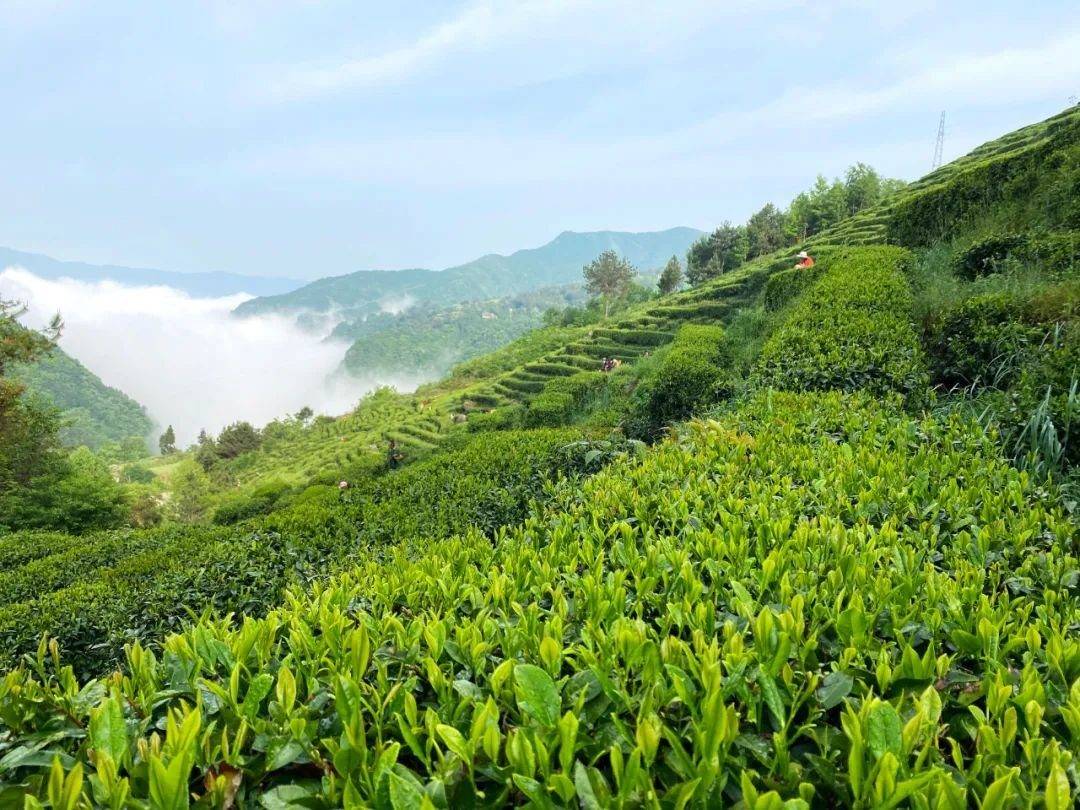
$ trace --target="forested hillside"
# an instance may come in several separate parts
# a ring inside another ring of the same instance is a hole
[[[598,294],[600,321],[561,316],[409,395],[382,389],[340,420],[300,413],[258,431],[237,423],[188,453],[168,454],[171,516],[160,527],[0,533],[0,807],[494,807],[981,808],[1067,808],[1080,793],[1080,472],[1080,107],[1048,120],[1007,135],[907,186],[887,184],[861,208],[850,202],[869,176],[862,172],[697,239],[670,268],[662,295],[630,301],[629,271],[615,255],[579,261]],[[4,419],[24,419],[18,394],[5,379]],[[814,265],[791,267],[803,248]]]
[[[17,367],[13,371],[13,376],[24,384],[33,393],[44,397],[62,412],[64,424],[60,432],[61,440],[69,446],[85,445],[95,450],[108,442],[120,442],[131,437],[147,439],[156,426],[145,408],[119,390],[107,386],[96,376],[75,359],[58,347],[34,363]]]
[[[419,303],[400,313],[380,313],[367,316],[363,320],[341,322],[334,330],[331,337],[351,342],[342,365],[346,371],[357,376],[379,371],[421,374],[437,379],[458,363],[495,350],[532,330],[544,326],[544,313],[586,303],[586,295],[581,285],[562,285],[495,299],[465,302],[448,308]]]
[[[445,307],[461,302],[505,297],[547,286],[579,282],[582,265],[606,249],[614,249],[642,270],[657,270],[674,254],[682,254],[701,233],[690,228],[674,228],[652,233],[595,232],[591,233],[565,232],[540,248],[520,250],[508,256],[491,254],[465,264],[438,271],[418,269],[395,271],[362,271],[348,275],[321,279],[287,294],[254,299],[237,307],[237,315],[249,315],[270,312],[334,313],[335,318],[352,321],[386,310],[399,310],[415,302]]]

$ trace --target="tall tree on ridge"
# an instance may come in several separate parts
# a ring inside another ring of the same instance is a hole
[[[613,250],[607,250],[583,268],[583,274],[586,281],[586,288],[589,293],[601,296],[604,307],[604,318],[608,318],[611,302],[625,296],[629,290],[635,274],[633,266]]]
[[[682,266],[679,260],[676,256],[672,256],[665,267],[660,276],[657,284],[659,292],[665,295],[670,293],[677,289],[682,282],[683,278],[683,271]]]

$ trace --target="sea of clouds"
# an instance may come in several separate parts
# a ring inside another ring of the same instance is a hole
[[[335,373],[349,344],[329,341],[298,327],[293,316],[234,317],[229,313],[250,295],[241,294],[218,298],[196,298],[173,288],[161,286],[127,286],[108,281],[90,283],[68,278],[46,280],[18,267],[0,270],[0,298],[24,302],[29,308],[21,322],[30,327],[42,326],[58,311],[65,324],[60,346],[105,381],[141,402],[160,425],[173,424],[181,446],[193,441],[202,427],[214,433],[227,424],[242,419],[260,425],[310,405],[317,413],[338,414],[348,411],[365,393],[383,384],[410,391],[419,380],[380,373],[365,379]]]

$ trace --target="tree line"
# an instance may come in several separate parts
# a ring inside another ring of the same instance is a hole
[[[842,177],[829,181],[820,173],[811,188],[798,194],[784,210],[769,202],[752,215],[745,224],[737,225],[725,221],[711,233],[701,237],[688,249],[684,266],[676,255],[670,258],[656,282],[656,294],[664,295],[679,289],[684,283],[696,286],[733,270],[747,261],[797,244],[876,204],[905,186],[904,181],[883,177],[869,165],[859,162],[848,168]],[[614,312],[649,298],[653,294],[637,282],[638,272],[631,263],[612,250],[607,250],[583,268],[586,290],[595,298],[586,306],[545,313],[546,325],[585,325],[607,319]]]

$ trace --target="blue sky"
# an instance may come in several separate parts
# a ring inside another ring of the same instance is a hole
[[[820,172],[832,175],[861,159],[894,176],[912,179],[928,170],[939,112],[947,109],[946,158],[1064,108],[1080,90],[1080,15],[1074,2],[904,2],[877,9],[865,2],[649,2],[593,0],[391,3],[297,0],[206,0],[178,3],[45,0],[0,0],[0,244],[68,259],[189,270],[220,270],[311,278],[361,269],[445,265],[545,242],[563,230],[650,230],[685,224],[708,229],[724,219],[741,220],[766,201],[785,202]]]

